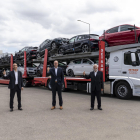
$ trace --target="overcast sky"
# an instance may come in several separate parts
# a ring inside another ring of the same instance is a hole
[[[76,35],[81,34],[88,33],[88,25],[77,21],[78,19],[82,20],[91,24],[91,33],[102,35],[103,31],[112,27],[123,24],[135,24],[140,27],[139,8],[139,1],[137,0],[133,1],[129,0],[0,0],[0,50],[3,50],[3,52],[8,52],[13,53],[26,46],[38,46],[46,39],[52,39],[58,37],[65,37],[70,38]]]

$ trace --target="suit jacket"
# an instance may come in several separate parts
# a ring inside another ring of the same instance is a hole
[[[102,71],[98,71],[96,75],[96,77],[94,71],[92,71],[92,73],[91,71],[89,75],[87,75],[83,76],[87,79],[90,79],[91,77],[91,91],[94,91],[95,90],[95,86],[97,91],[98,89],[98,91],[104,88],[103,79],[103,75]]]
[[[8,87],[9,89],[13,89],[15,86],[15,75],[14,71],[13,71],[9,72],[10,73],[6,76],[3,76],[4,79],[10,79],[9,86]],[[18,85],[21,90],[21,87],[23,87],[23,83],[22,74],[19,70],[18,73]]]
[[[53,85],[55,85],[55,80],[57,79],[58,86],[59,84],[61,87],[63,82],[64,84],[64,76],[63,71],[59,66],[57,70],[57,76],[55,73],[55,69],[53,66],[53,69],[52,67],[48,73],[48,75],[51,75],[51,79],[50,83],[53,88]]]

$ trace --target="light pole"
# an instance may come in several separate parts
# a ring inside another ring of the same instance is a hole
[[[89,25],[89,43],[90,41],[90,24],[86,22],[80,20],[76,20],[82,22]],[[90,42],[89,45],[90,47]],[[91,52],[91,47],[90,50]]]
[[[86,22],[80,20],[76,20],[82,22],[89,25],[89,36],[90,34],[90,24]]]

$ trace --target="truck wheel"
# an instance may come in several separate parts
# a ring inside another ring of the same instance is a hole
[[[23,87],[27,87],[27,80],[25,79],[23,79]]]
[[[123,99],[130,99],[132,96],[132,91],[130,85],[126,82],[120,81],[122,82],[117,83],[115,87],[115,93],[118,98]]]
[[[51,89],[50,80],[47,81],[47,86],[50,91]]]

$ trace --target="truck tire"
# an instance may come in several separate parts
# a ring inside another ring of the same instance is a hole
[[[130,99],[132,96],[132,90],[130,86],[127,82],[121,81],[117,83],[115,87],[115,94],[118,98],[123,99]]]

